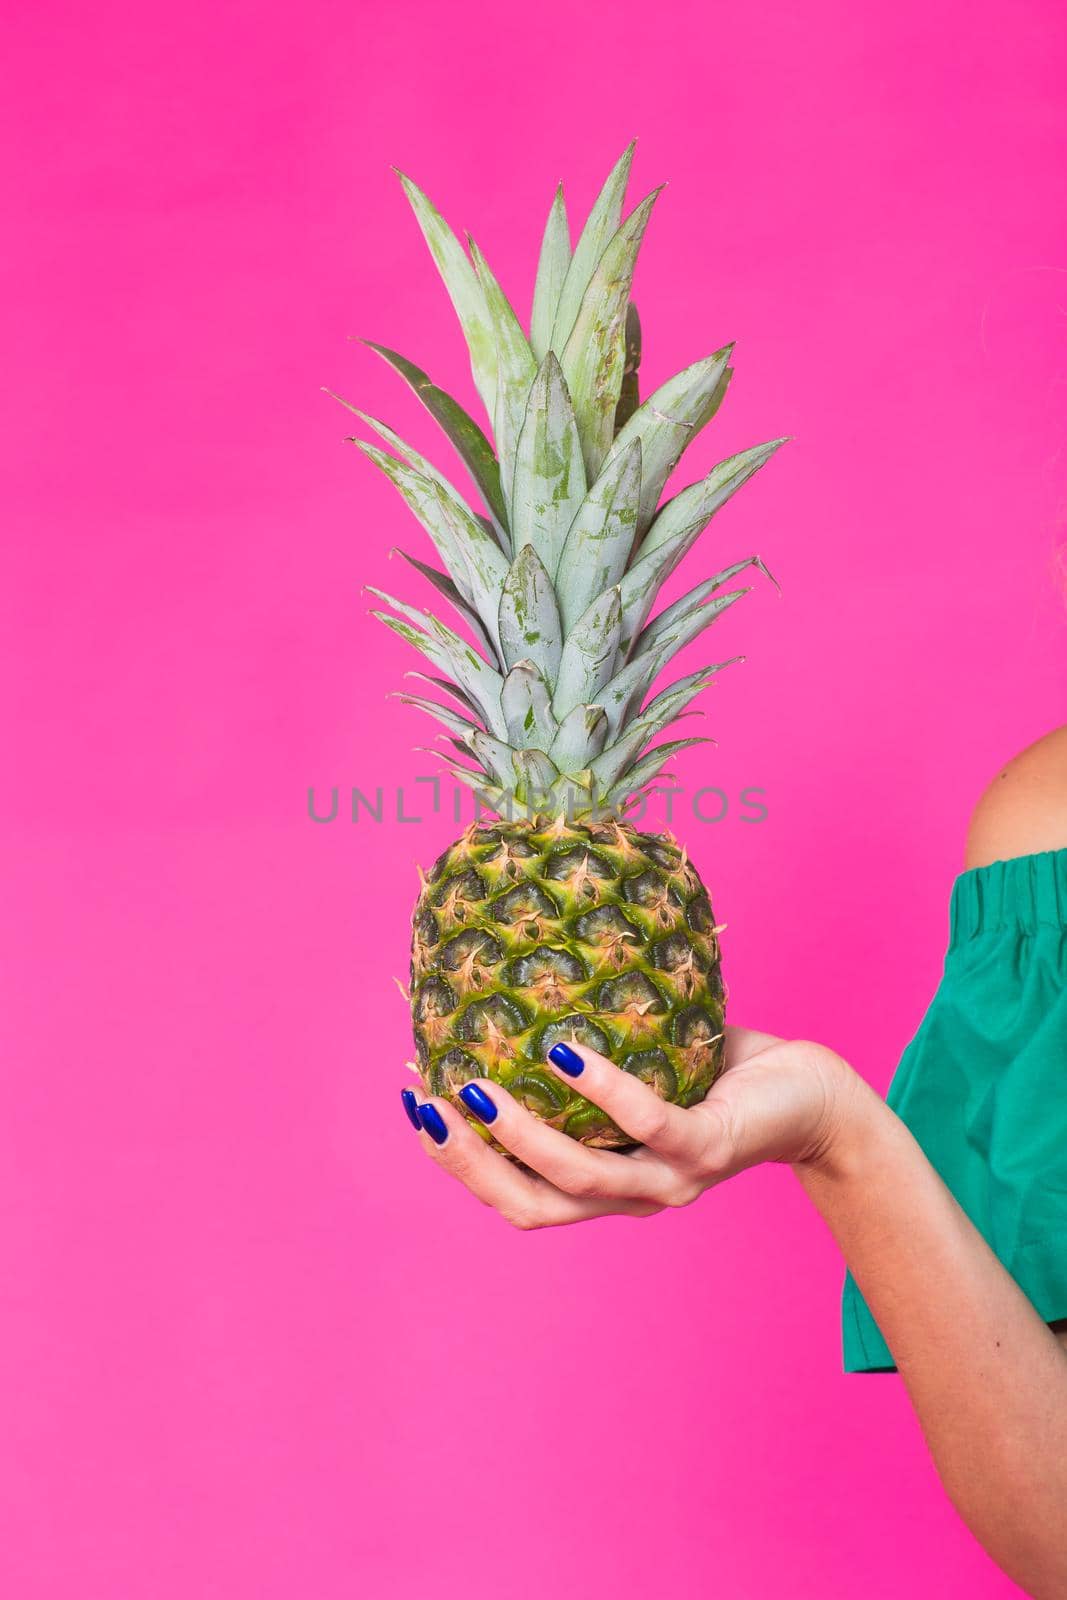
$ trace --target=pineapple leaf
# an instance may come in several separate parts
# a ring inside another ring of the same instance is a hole
[[[398,611],[400,618],[375,610],[373,615],[411,644],[436,666],[449,673],[476,707],[489,731],[504,737],[506,730],[501,705],[502,681],[499,674],[468,644],[429,613],[420,612],[380,590],[371,587],[370,591]]]
[[[443,482],[428,477],[365,441],[356,441],[359,448],[385,473],[426,530],[463,598],[474,607],[491,637],[495,637],[500,592],[507,574],[509,563],[492,536]]]
[[[675,621],[661,632],[650,649],[634,652],[634,663],[649,662],[655,665],[654,677],[675,654],[691,642],[707,627],[751,590],[747,587],[732,591],[696,608]]]
[[[693,673],[666,689],[651,702],[644,712],[626,727],[621,737],[592,762],[593,780],[599,792],[611,789],[635,762],[652,739],[662,732],[712,680],[715,668],[706,668]]]
[[[538,371],[529,395],[522,427],[517,439],[512,496],[512,541],[516,555],[526,545],[534,546],[550,578],[554,578],[567,533],[587,491],[581,444],[569,394],[556,356],[549,350]]]
[[[460,321],[469,351],[474,382],[490,419],[495,415],[497,375],[497,358],[492,322],[481,283],[456,237],[433,204],[411,179],[395,168]]]
[[[637,639],[642,638],[641,650],[648,647],[641,632],[658,591],[681,557],[676,554],[671,560],[672,547],[665,544],[629,571],[620,585],[622,608],[621,650],[625,654],[637,654]],[[671,624],[657,618],[656,637],[699,604],[718,588],[742,571],[753,565],[762,565],[757,558],[748,558],[720,572],[698,588],[704,590],[698,599],[696,588],[667,610],[671,613]]]
[[[610,680],[617,658],[620,633],[621,612],[618,587],[614,587],[601,595],[590,605],[566,638],[561,654],[553,699],[553,714],[560,721],[577,705],[597,702],[600,689]]]
[[[434,465],[384,423],[349,406],[379,437],[355,442],[393,483],[431,539],[439,558],[402,555],[456,611],[451,624],[372,588],[385,607],[372,614],[427,658],[428,669],[404,674],[427,686],[397,696],[441,724],[433,752],[456,779],[502,816],[516,804],[568,818],[617,809],[660,774],[675,754],[708,739],[672,737],[673,727],[726,661],[685,674],[656,694],[656,679],[674,658],[749,590],[729,587],[748,567],[770,576],[758,556],[732,563],[653,615],[657,596],[716,512],[786,440],[776,439],[719,463],[708,476],[666,500],[668,480],[689,443],[717,412],[732,377],[730,344],[684,369],[640,403],[641,326],[632,296],[636,260],[659,189],[623,215],[633,154],[631,144],[613,167],[573,248],[562,184],[553,196],[542,236],[528,336],[474,239],[454,232],[422,191],[401,173],[401,181],[464,330],[475,382],[492,426],[481,425],[419,367],[383,344],[370,346],[413,390],[450,440],[478,490],[460,494]]]
[[[471,753],[490,777],[503,788],[509,788],[513,779],[512,758],[514,754],[511,746],[476,727],[463,734]]]
[[[507,804],[511,788],[510,781],[507,790],[491,783],[485,775],[479,771],[474,772],[451,760],[439,751],[431,752],[443,763],[453,778],[471,789],[488,810],[502,814]]]
[[[497,395],[493,423],[505,501],[513,481],[516,445],[521,430],[529,395],[536,373],[536,364],[527,339],[509,302],[476,243],[471,238],[470,247],[492,324],[497,360]],[[514,509],[509,503],[509,519]]]
[[[449,679],[434,677],[415,670],[409,670],[403,677],[414,679],[428,684],[442,692],[446,693],[456,700],[473,716],[479,716],[478,709],[461,688]]]
[[[637,408],[616,437],[609,453],[609,460],[637,439],[641,439],[643,454],[643,480],[638,532],[643,533],[653,518],[666,482],[687,444],[715,413],[725,392],[729,358],[734,346],[728,346],[695,363],[665,383]]]
[[[508,742],[516,748],[537,747],[546,750],[551,746],[557,732],[557,723],[552,711],[550,691],[541,673],[532,661],[526,659],[513,666],[504,679],[501,694],[501,704]]]
[[[717,464],[706,478],[689,486],[667,502],[653,522],[636,553],[634,570],[653,552],[669,544],[673,552],[668,571],[673,571],[712,516],[767,462],[788,438],[784,437],[745,450]]]
[[[634,440],[632,445],[609,462],[589,490],[570,527],[556,573],[556,587],[565,629],[570,629],[596,597],[619,581],[626,569],[635,539],[641,486],[642,450],[640,440]]]
[[[531,660],[548,681],[554,680],[559,663],[562,644],[560,615],[552,582],[533,544],[524,544],[512,564],[505,581],[500,601],[498,629],[504,667],[511,668],[521,660]]]
[[[476,612],[463,598],[451,577],[398,548],[397,553],[410,565],[422,574],[455,608],[470,629],[480,650],[491,659],[498,659],[497,646],[486,632]]]
[[[551,346],[552,332],[561,293],[571,262],[570,240],[562,182],[557,188],[545,227],[536,276],[532,308],[530,342],[536,360],[541,363]]]
[[[641,330],[636,306],[631,299],[627,309],[625,332],[625,354],[623,376],[619,399],[616,409],[613,428],[616,437],[639,406],[639,383],[638,372],[641,354]]]
[[[502,534],[507,533],[507,516],[501,487],[499,466],[491,443],[477,423],[454,399],[432,382],[426,373],[398,353],[380,344],[368,340],[364,342],[402,376],[444,431],[470,473]]]
[[[558,352],[563,350],[571,333],[593,274],[609,242],[618,230],[636,142],[632,141],[612,168],[583,228],[573,255],[570,260],[555,312],[550,344]]]
[[[606,711],[609,727],[608,739],[612,739],[621,734],[639,712],[645,697],[659,673],[676,652],[689,642],[748,591],[742,590],[730,593],[700,610],[695,621],[687,618],[691,633],[678,630],[664,637],[654,649],[629,660],[603,689],[599,698]],[[706,670],[715,672],[730,661]]]
[[[607,732],[607,717],[600,705],[576,705],[563,719],[548,753],[562,773],[572,774],[589,766],[602,749]]]
[[[422,476],[443,489],[461,507],[468,518],[475,519],[475,513],[445,476],[424,456],[400,437],[390,426],[346,402],[341,401],[373,431],[397,452],[409,466]],[[352,437],[347,441],[362,447],[359,438]],[[496,534],[490,529],[491,536],[496,543]]]
[[[621,782],[600,798],[601,805],[617,806],[628,797],[635,794],[654,780],[674,755],[691,746],[714,742],[704,737],[692,737],[665,743],[650,751],[625,774]]]
[[[639,204],[609,241],[592,275],[560,360],[575,409],[589,480],[598,474],[613,438],[614,419],[620,395],[625,358],[625,320],[636,257],[658,189]]]
[[[560,774],[554,764],[542,750],[535,748],[512,751],[512,764],[519,781],[516,787],[516,797],[527,806],[536,805],[547,798]]]
[[[416,695],[407,694],[399,691],[394,696],[403,703],[416,707],[440,722],[453,733],[465,738],[476,729],[476,725],[450,708]]]
[[[467,565],[457,544],[451,524],[444,519],[438,497],[439,485],[405,462],[399,461],[378,446],[355,438],[356,447],[384,473],[426,531],[464,598],[470,603],[473,598],[473,586]],[[506,570],[506,559],[500,556]]]
[[[633,655],[643,654],[653,647],[673,627],[687,618],[705,602],[715,590],[749,567],[755,567],[778,587],[775,579],[759,556],[755,556],[736,563],[700,584],[662,612],[633,639]]]
[[[469,516],[462,502],[442,485],[437,483],[437,499],[442,523],[447,527],[466,567],[476,609],[490,635],[497,639],[498,597],[508,570],[508,560],[495,541],[492,532],[483,519]]]

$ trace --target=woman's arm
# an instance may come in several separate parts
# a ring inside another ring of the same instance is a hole
[[[700,1105],[686,1110],[665,1103],[647,1086],[583,1046],[549,1061],[642,1146],[631,1155],[587,1148],[535,1118],[500,1085],[482,1079],[460,1091],[471,1112],[491,1125],[495,1140],[523,1163],[518,1167],[484,1142],[452,1105],[437,1098],[420,1104],[424,1145],[434,1159],[521,1230],[556,1226],[610,1214],[641,1216],[690,1203],[705,1190],[764,1160],[787,1162],[830,1227],[895,1357],[948,1493],[980,1544],[1037,1600],[1067,1598],[1067,1355],[949,1193],[904,1125],[844,1061],[821,1046],[730,1028],[726,1071]]]
[[[980,1543],[1031,1595],[1063,1599],[1067,1590],[1067,1330],[1052,1334],[958,1207],[904,1127],[873,1094],[861,1094],[836,1146],[821,1165],[796,1168],[802,1184],[830,1227],[898,1364],[947,1492]],[[989,785],[972,816],[965,856],[966,868],[1067,847],[1067,727],[1046,736],[1014,758]]]
[[[875,1096],[863,1094],[824,1163],[795,1170],[831,1229],[897,1362],[947,1491],[975,1536],[1009,1574],[1034,1596],[1067,1597],[1067,1331],[1050,1332],[929,1166],[910,1134]],[[1050,733],[1016,757],[990,783],[972,816],[965,856],[966,868],[1067,847],[1067,727]]]
[[[461,1091],[469,1110],[492,1126],[494,1138],[524,1164],[517,1167],[487,1145],[447,1101],[428,1100],[419,1108],[424,1146],[434,1159],[521,1229],[558,1225],[613,1213],[641,1216],[689,1203],[706,1189],[763,1160],[789,1163],[833,1233],[896,1359],[947,1490],[973,1533],[996,1560],[1038,1600],[1067,1600],[1067,1355],[946,1189],[903,1124],[841,1059],[819,1045],[727,1029],[727,1070],[702,1103],[687,1110],[665,1104],[648,1087],[585,1048],[550,1062],[642,1146],[631,1155],[588,1149],[535,1119],[499,1085],[483,1080]],[[1067,730],[1060,730],[1021,755],[995,780],[976,811],[968,844],[967,865],[1067,847]]]
[[[970,869],[1017,856],[1067,848],[1067,726],[1052,731],[1014,757],[988,786],[972,816],[965,853],[965,867]],[[1067,1318],[1052,1325],[1058,1338],[1067,1351]]]
[[[1048,734],[1017,755],[988,786],[972,816],[966,847],[965,866],[969,868],[987,865],[998,860],[1067,848],[1067,725]]]
[[[894,1356],[948,1494],[976,1538],[1009,1575],[1039,1600],[1062,1600],[1067,1594],[1067,1355],[948,1192],[901,1121],[856,1077],[832,1134],[816,1157],[794,1167],[800,1182],[830,1228]]]

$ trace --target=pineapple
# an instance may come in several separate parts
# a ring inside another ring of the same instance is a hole
[[[445,570],[405,557],[454,609],[467,633],[378,589],[380,620],[422,653],[435,671],[411,674],[444,698],[412,692],[399,697],[442,723],[457,754],[442,758],[457,780],[473,788],[498,819],[471,825],[426,874],[413,917],[411,1000],[418,1069],[428,1092],[450,1097],[471,1077],[496,1079],[537,1115],[584,1143],[611,1148],[627,1142],[611,1120],[545,1066],[546,1051],[559,1040],[592,1046],[681,1106],[701,1101],[722,1068],[724,1005],[718,938],[709,896],[686,852],[668,835],[643,833],[624,817],[627,806],[678,752],[703,740],[689,735],[651,746],[727,662],[704,665],[647,699],[665,664],[749,590],[725,588],[745,568],[767,569],[755,555],[717,572],[651,618],[656,595],[716,512],[786,441],[780,438],[736,454],[659,506],[665,485],[689,440],[716,414],[731,378],[731,344],[694,363],[639,403],[640,328],[630,294],[636,257],[658,190],[622,217],[633,144],[612,169],[572,252],[562,187],[557,189],[543,233],[528,336],[474,240],[467,253],[427,197],[404,175],[399,176],[466,335],[474,381],[496,440],[419,368],[385,346],[371,346],[409,384],[449,437],[481,498],[477,507],[384,422],[356,413],[386,446],[354,440],[395,486],[433,542]]]

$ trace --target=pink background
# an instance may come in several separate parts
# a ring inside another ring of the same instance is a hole
[[[9,13],[3,138],[20,232],[4,270],[4,764],[0,1171],[0,1589],[20,1600],[641,1597],[1003,1596],[1015,1592],[972,1544],[942,1496],[898,1381],[840,1375],[837,1254],[784,1171],[750,1173],[682,1214],[519,1237],[422,1158],[397,1102],[410,1035],[397,991],[416,876],[456,831],[449,818],[312,825],[305,791],[405,785],[416,811],[429,723],[384,698],[415,659],[365,615],[364,582],[420,593],[388,548],[426,549],[390,490],[342,439],[348,420],[318,389],[330,384],[452,463],[417,401],[350,333],[390,342],[469,401],[472,391],[457,329],[388,163],[408,169],[481,244],[525,312],[541,225],[557,177],[580,213],[628,137],[640,135],[633,198],[667,176],[638,272],[649,382],[736,338],[737,381],[686,478],[736,449],[788,431],[796,438],[720,518],[688,579],[757,549],[778,574],[717,627],[722,654],[748,653],[707,699],[719,748],[682,759],[682,783],[766,789],[765,823],[678,821],[724,919],[734,1019],[830,1040],[882,1089],[937,979],[968,809],[1000,761],[1062,718],[1067,626],[1056,553],[1064,542],[1065,16],[1057,4],[738,5],[334,6],[46,4]]]

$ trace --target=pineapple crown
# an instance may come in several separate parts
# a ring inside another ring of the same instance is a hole
[[[427,657],[436,674],[410,674],[450,697],[451,705],[408,692],[399,697],[439,720],[465,763],[444,757],[449,770],[497,812],[581,816],[619,810],[681,750],[706,740],[685,736],[648,748],[728,662],[701,667],[644,702],[665,664],[749,590],[720,591],[747,567],[771,576],[757,555],[737,562],[705,580],[649,621],[655,597],[718,509],[787,441],[780,437],[727,459],[660,506],[661,494],[687,443],[716,415],[732,375],[730,344],[689,366],[639,404],[640,327],[630,293],[636,258],[658,189],[621,218],[634,145],[630,144],[611,172],[572,251],[561,184],[550,207],[537,270],[528,336],[473,238],[467,253],[426,195],[404,174],[398,174],[463,328],[478,393],[491,423],[494,443],[468,413],[414,364],[387,347],[367,342],[410,385],[453,444],[485,504],[476,510],[434,466],[383,423],[350,406],[394,453],[363,440],[352,441],[386,474],[428,534],[446,571],[400,552],[449,602],[465,624],[477,648],[435,616],[373,588],[391,610],[373,614]]]

